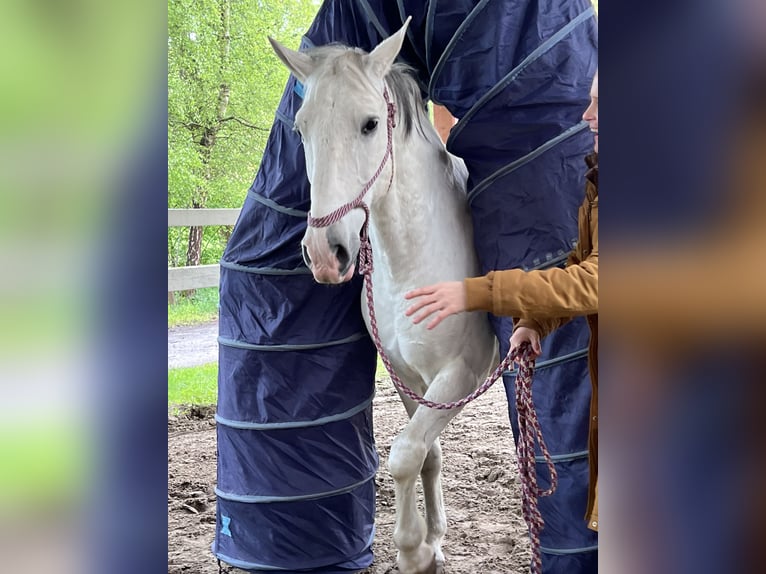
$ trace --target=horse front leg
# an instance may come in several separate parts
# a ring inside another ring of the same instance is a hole
[[[434,551],[437,569],[444,565],[444,556],[441,546],[447,527],[441,482],[442,450],[438,436],[433,443],[426,457],[420,474],[423,486],[426,517],[427,532],[425,541]]]
[[[421,438],[412,435],[409,424],[402,433],[393,441],[389,458],[389,469],[395,485],[396,519],[393,537],[395,545],[398,551],[397,560],[398,571],[402,574],[422,574],[434,572],[435,568],[434,550],[425,542],[426,534],[426,523],[417,508],[416,481],[424,462],[428,449]]]
[[[398,550],[398,567],[401,574],[417,574],[435,572],[443,565],[444,559],[440,544],[446,531],[446,517],[441,486],[441,448],[438,442],[439,435],[449,422],[461,409],[439,410],[418,406],[404,430],[393,442],[389,460],[389,468],[395,483],[396,505],[397,514],[394,535],[394,542]],[[474,389],[477,378],[461,358],[457,358],[441,371],[430,384],[425,397],[438,403],[460,399]],[[418,474],[422,476],[427,519],[423,519],[417,508],[415,487]],[[409,412],[414,405],[405,401]]]

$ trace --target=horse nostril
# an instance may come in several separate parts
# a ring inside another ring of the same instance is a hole
[[[343,245],[338,244],[334,248],[335,255],[339,263],[339,270],[344,271],[347,269],[350,261],[350,256],[348,251]]]
[[[307,267],[311,267],[311,260],[306,245],[301,244],[302,250],[302,255],[305,263]]]

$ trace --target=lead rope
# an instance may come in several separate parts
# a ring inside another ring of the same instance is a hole
[[[383,93],[387,108],[387,148],[379,167],[357,197],[325,216],[318,218],[308,215],[308,225],[315,228],[327,227],[335,223],[356,207],[365,211],[365,220],[361,231],[358,270],[364,277],[367,304],[370,318],[370,329],[374,343],[395,387],[402,393],[421,405],[434,409],[447,410],[461,407],[485,393],[515,361],[519,364],[515,387],[515,396],[519,428],[519,436],[517,461],[522,491],[522,513],[529,529],[532,555],[531,574],[541,574],[540,535],[544,522],[537,505],[538,497],[549,496],[556,490],[558,481],[557,472],[543,437],[532,399],[532,381],[535,363],[529,344],[525,343],[505,357],[496,368],[474,392],[458,401],[442,403],[431,401],[415,393],[400,380],[381,344],[375,315],[372,284],[373,259],[368,230],[370,211],[363,199],[382,172],[386,163],[390,159],[392,165],[387,188],[392,185],[394,170],[394,157],[392,151],[392,133],[395,126],[395,106],[391,101],[386,87]],[[550,488],[541,491],[537,482],[534,442],[538,443],[550,475]]]
[[[515,384],[515,398],[519,431],[517,462],[522,492],[522,514],[528,526],[532,556],[531,569],[532,574],[542,574],[542,567],[540,545],[540,534],[544,526],[544,521],[538,507],[538,498],[552,495],[558,484],[557,470],[544,440],[532,398],[532,385],[535,363],[530,344],[526,342],[507,354],[495,369],[475,391],[458,401],[441,403],[428,400],[413,391],[400,380],[381,344],[376,320],[372,290],[372,257],[370,248],[369,269],[364,276],[366,300],[370,318],[370,329],[374,343],[396,389],[419,404],[436,410],[448,410],[461,407],[485,393],[515,361],[519,364]],[[550,487],[544,491],[539,487],[537,481],[535,451],[535,440],[539,444],[550,478]]]
[[[532,557],[531,570],[533,574],[542,574],[540,534],[544,526],[544,521],[538,507],[538,498],[552,495],[557,488],[558,478],[556,469],[542,435],[541,429],[532,398],[532,380],[534,369],[534,361],[531,357],[531,346],[525,342],[524,355],[519,363],[515,386],[515,393],[519,431],[519,439],[517,460],[522,490],[522,512],[529,529]],[[537,481],[535,449],[534,450],[535,438],[540,446],[550,477],[550,487],[544,491],[539,487]]]

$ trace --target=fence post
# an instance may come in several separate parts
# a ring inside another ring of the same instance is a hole
[[[176,303],[175,292],[195,290],[201,288],[218,286],[218,278],[219,270],[217,265],[200,265],[184,267],[168,267],[168,305]],[[196,208],[194,209],[168,209],[168,227],[234,226],[240,214],[241,209],[226,209]]]

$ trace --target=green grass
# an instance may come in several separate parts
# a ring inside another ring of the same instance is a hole
[[[218,363],[212,363],[201,366],[168,370],[168,403],[172,405],[180,405],[185,404],[201,405],[214,404],[217,400],[217,383]]]
[[[193,325],[207,322],[216,319],[218,315],[219,294],[217,287],[196,290],[193,296],[185,297],[180,293],[176,293],[176,302],[173,304],[168,304],[168,327],[173,327],[181,325]]]
[[[377,362],[375,378],[380,379],[386,377],[388,377],[388,373],[386,369],[379,356],[377,358]]]

